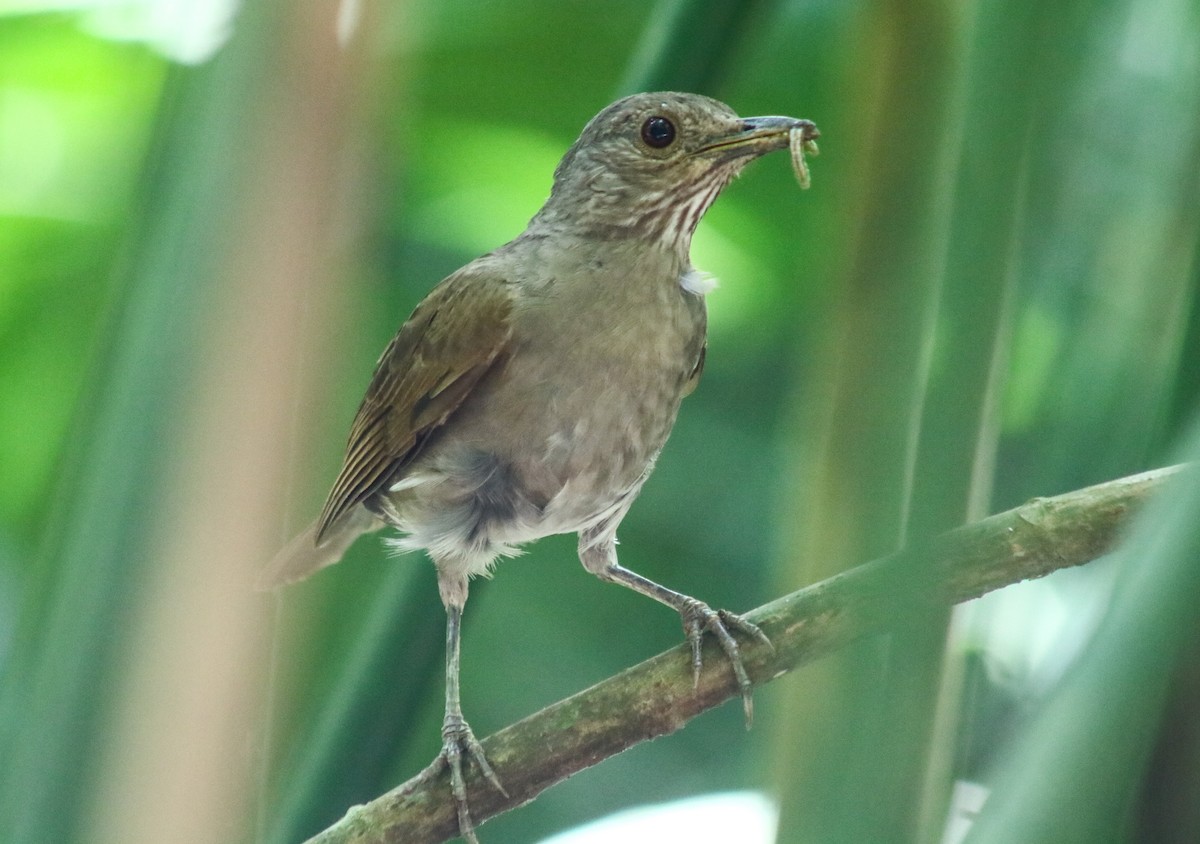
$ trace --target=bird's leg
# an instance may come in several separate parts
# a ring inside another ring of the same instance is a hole
[[[459,689],[460,627],[465,589],[463,602],[447,602],[447,639],[445,713],[442,731],[443,747],[434,765],[448,767],[451,781],[451,788],[456,808],[460,835],[469,844],[478,844],[468,806],[463,768],[464,755],[475,762],[489,783],[502,794],[508,796],[484,754],[482,747],[462,715]]]
[[[625,586],[675,609],[680,615],[692,653],[693,683],[698,686],[702,662],[702,636],[705,631],[712,633],[729,660],[741,693],[747,729],[753,722],[752,683],[746,671],[738,643],[730,633],[731,629],[744,634],[773,649],[770,641],[757,625],[731,612],[711,609],[708,605],[694,598],[672,590],[619,565],[616,558],[615,541],[611,538],[595,544],[595,538],[585,533],[580,537],[579,556],[585,568],[603,580]]]

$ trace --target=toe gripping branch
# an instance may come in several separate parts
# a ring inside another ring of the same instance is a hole
[[[439,774],[442,768],[449,768],[451,788],[457,814],[460,835],[469,844],[479,844],[469,810],[463,768],[464,757],[475,763],[487,781],[503,796],[509,796],[487,759],[480,743],[476,738],[465,720],[461,716],[447,715],[442,729],[443,747],[434,764]]]
[[[746,671],[739,646],[730,629],[739,632],[774,650],[772,643],[758,626],[736,614],[724,610],[714,611],[706,604],[694,598],[686,597],[681,602],[679,610],[687,639],[691,647],[692,655],[693,685],[698,687],[702,665],[702,641],[704,631],[712,633],[729,660],[741,694],[747,730],[753,725],[753,685]]]

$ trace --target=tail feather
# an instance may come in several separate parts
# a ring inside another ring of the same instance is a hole
[[[263,571],[257,582],[257,588],[263,592],[305,579],[320,569],[338,562],[352,543],[361,535],[380,529],[385,524],[362,506],[355,508],[327,529],[319,545],[315,540],[317,522],[313,522],[279,551]]]

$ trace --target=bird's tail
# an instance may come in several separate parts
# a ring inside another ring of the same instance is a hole
[[[263,571],[257,582],[257,589],[265,591],[304,579],[325,567],[338,562],[352,543],[363,534],[380,529],[385,524],[362,506],[353,509],[327,529],[319,544],[315,540],[317,522],[313,522],[280,550]]]

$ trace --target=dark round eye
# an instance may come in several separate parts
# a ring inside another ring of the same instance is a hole
[[[667,147],[676,139],[676,128],[670,119],[660,116],[652,116],[645,121],[641,129],[642,140],[650,147],[660,149]]]

